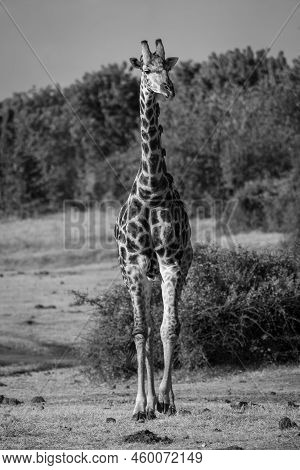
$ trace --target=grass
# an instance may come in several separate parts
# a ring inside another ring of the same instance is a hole
[[[299,430],[295,428],[284,430],[279,429],[279,420],[286,415],[299,424],[299,409],[287,407],[287,401],[298,399],[299,370],[295,367],[279,367],[246,372],[203,371],[190,377],[177,375],[174,387],[176,397],[177,409],[191,414],[181,414],[168,418],[160,414],[156,420],[140,424],[130,421],[136,390],[135,380],[119,382],[114,389],[107,385],[90,383],[78,368],[54,370],[50,372],[35,372],[29,375],[5,378],[5,395],[23,399],[25,404],[17,406],[0,405],[0,448],[11,449],[39,449],[60,448],[75,449],[79,448],[96,449],[221,449],[234,445],[247,449],[295,449],[299,447]],[[169,444],[155,443],[148,444],[135,442],[131,443],[124,442],[125,436],[147,428],[161,437],[167,436],[173,441]],[[242,412],[232,409],[228,400],[246,400],[255,404]],[[46,401],[44,409],[39,405],[32,405],[30,401],[33,395],[42,395]],[[105,423],[108,417],[114,417],[117,423]]]
[[[115,243],[112,238],[113,226],[117,215],[112,211],[107,213],[95,210],[83,212],[80,225],[81,235],[81,244],[76,248],[71,248],[67,243],[68,225],[67,221],[72,220],[74,225],[72,231],[76,243],[78,232],[75,226],[78,214],[72,213],[72,219],[65,218],[63,212],[36,218],[2,220],[0,224],[0,266],[6,270],[41,269],[47,267],[59,268],[97,262],[115,257],[116,248]],[[217,233],[215,219],[194,219],[191,221],[193,236],[193,242],[216,243],[223,247],[235,248],[239,245],[251,248],[275,248],[283,238],[281,233],[266,233],[255,231],[227,236]]]
[[[235,249],[239,246],[246,248],[258,250],[263,249],[275,249],[285,238],[284,234],[277,232],[271,232],[267,233],[259,230],[251,230],[247,232],[233,233],[229,231],[225,234],[224,231],[217,229],[217,224],[215,219],[205,219],[195,218],[191,220],[192,238],[193,243],[212,244],[217,245],[223,248]]]
[[[73,212],[70,218],[62,212],[37,218],[3,220],[0,225],[0,265],[7,270],[19,269],[42,268],[47,266],[58,267],[74,266],[80,264],[97,262],[114,256],[116,250],[115,243],[112,238],[114,218],[105,213],[91,210],[83,213],[81,222],[76,225],[78,214]],[[68,242],[72,234],[72,245]]]

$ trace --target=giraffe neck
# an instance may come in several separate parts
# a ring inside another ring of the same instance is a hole
[[[159,105],[156,101],[156,94],[147,88],[143,78],[142,77],[140,88],[140,107],[141,129],[141,147],[142,151],[141,164],[137,179],[137,183],[143,192],[149,192],[152,196],[164,193],[169,189],[171,178],[167,171],[165,161],[165,150],[161,146],[161,140],[162,126],[158,124],[159,110]]]

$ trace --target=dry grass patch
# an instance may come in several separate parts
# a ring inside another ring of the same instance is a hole
[[[234,445],[247,449],[299,449],[299,428],[279,430],[279,421],[284,415],[300,424],[299,408],[292,408],[287,405],[288,401],[299,399],[298,386],[300,376],[297,367],[274,367],[252,372],[225,373],[220,371],[204,371],[190,377],[177,376],[175,380],[175,391],[178,414],[172,418],[158,414],[156,420],[139,424],[131,420],[136,388],[135,380],[118,382],[115,389],[105,384],[91,384],[78,368],[56,370],[51,372],[38,372],[17,377],[6,377],[5,395],[18,397],[24,401],[24,405],[14,406],[0,406],[0,447],[4,449],[42,448],[71,449],[81,448],[98,449],[221,449]],[[136,442],[125,442],[126,436],[147,429],[161,437],[167,436],[172,442],[160,442],[148,444]],[[255,403],[240,411],[232,408],[228,400],[234,402],[240,399]],[[40,404],[32,405],[30,401],[33,395],[42,395],[46,401],[44,406]],[[106,418],[114,418],[117,422],[107,423]]]

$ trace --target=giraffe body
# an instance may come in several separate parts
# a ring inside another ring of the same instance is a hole
[[[162,412],[175,413],[174,395],[172,387],[171,375],[174,346],[178,337],[180,327],[178,317],[178,302],[192,259],[193,254],[190,239],[190,227],[187,212],[173,183],[173,179],[166,169],[165,152],[161,145],[162,126],[158,124],[159,106],[156,100],[156,93],[174,96],[174,87],[168,76],[167,61],[172,59],[165,61],[161,41],[157,39],[157,49],[155,54],[150,53],[147,43],[143,41],[143,54],[139,67],[143,70],[140,87],[141,146],[142,154],[140,166],[128,198],[121,210],[115,226],[115,236],[118,246],[119,258],[122,274],[131,296],[134,313],[134,324],[133,333],[137,351],[138,373],[138,392],[133,416],[135,420],[151,419],[155,417],[155,407]],[[164,350],[164,374],[157,398],[155,392],[152,354],[153,346],[153,331],[150,307],[152,281],[161,277],[164,308],[163,321],[161,327],[161,334]],[[148,392],[146,397],[144,384],[147,371]]]

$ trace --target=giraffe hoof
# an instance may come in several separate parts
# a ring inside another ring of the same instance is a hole
[[[141,423],[145,422],[146,418],[146,413],[144,412],[140,412],[140,411],[136,413],[132,416],[132,420],[136,421],[137,422]]]
[[[157,402],[157,410],[159,413],[163,413],[164,409],[164,405],[163,402]]]
[[[162,413],[166,414],[168,412],[169,408],[170,405],[167,403],[162,402],[158,402],[157,405],[157,411],[160,413]]]
[[[146,414],[147,420],[151,420],[156,419],[156,416],[154,410],[147,410]]]
[[[163,409],[164,414],[167,414],[170,406],[168,403],[164,403],[164,411]]]
[[[167,414],[168,416],[172,416],[176,415],[177,412],[176,409],[175,405],[171,405],[168,410]]]

